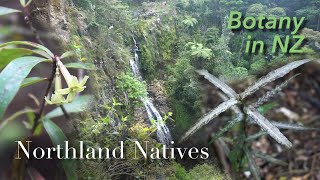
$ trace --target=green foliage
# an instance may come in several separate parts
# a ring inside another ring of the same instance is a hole
[[[220,70],[218,71],[223,72],[220,76],[224,81],[229,82],[238,82],[247,78],[249,74],[247,69],[243,67],[235,67],[232,65],[228,67],[229,66],[223,65],[222,65]],[[224,70],[222,69],[223,67],[224,69]]]
[[[14,9],[3,7],[0,6],[0,16],[7,15],[9,14],[21,12],[22,11]]]
[[[157,41],[157,49],[153,49],[153,51],[156,50],[158,50],[161,55],[164,62],[163,63],[163,64],[168,63],[170,63],[165,61],[172,61],[174,60],[175,52],[177,51],[176,46],[178,40],[176,36],[176,32],[175,32],[174,28],[169,28],[171,29],[165,28],[160,28],[156,35]]]
[[[307,55],[316,55],[317,54],[316,51],[311,48],[307,47],[303,47],[302,49],[304,54]]]
[[[255,3],[257,4],[251,4],[248,8],[246,14],[246,16],[252,16],[257,18],[259,16],[267,16],[267,11],[266,13],[267,8],[268,7],[260,3]]]
[[[32,77],[28,78],[24,79],[24,80],[21,85],[20,88],[26,87],[32,85],[46,80],[46,78],[36,77]]]
[[[10,62],[15,59],[19,57],[30,55],[32,54],[32,51],[27,49],[19,48],[13,48],[15,49],[9,48],[1,48],[0,51],[1,60],[0,63],[0,69],[2,69]]]
[[[190,16],[186,16],[184,20],[181,22],[188,27],[190,27],[190,28],[195,26],[198,22],[197,19]]]
[[[319,31],[315,31],[311,29],[307,28],[304,28],[302,32],[302,34],[306,36],[306,37],[309,41],[320,42],[320,33]]]
[[[106,116],[102,118],[102,122],[109,125],[111,123],[113,123],[119,121],[123,125],[127,122],[128,118],[128,116],[124,116],[125,112],[121,109],[124,105],[116,100],[115,98],[112,98],[112,102],[110,103],[106,103],[102,105],[101,105],[107,112]]]
[[[186,103],[183,100],[181,101],[173,99],[171,99],[171,106],[173,109],[174,110],[173,117],[175,119],[174,124],[175,122],[176,127],[180,127],[178,128],[176,128],[174,132],[177,135],[179,135],[186,131],[195,121],[200,115],[199,111],[193,110],[196,108],[188,107],[190,106],[182,103]]]
[[[145,83],[140,81],[131,74],[127,73],[122,73],[118,78],[116,84],[117,88],[123,92],[127,93],[128,96],[131,100],[136,101],[140,101],[141,99],[145,99],[147,95],[146,85]]]
[[[309,23],[307,23],[307,26],[310,27],[315,30],[319,31],[320,29],[320,25],[319,16],[320,12],[319,8],[320,2],[319,0],[312,0],[303,2],[304,4],[299,6],[296,11],[295,10],[297,16],[303,17],[307,17],[305,18],[308,19]]]
[[[87,9],[91,7],[92,5],[91,0],[72,0],[76,6],[78,6],[84,9]]]
[[[170,179],[171,180],[184,180],[188,179],[188,173],[185,168],[181,165],[177,163],[174,163],[175,173],[172,178],[171,176]]]
[[[156,67],[154,52],[152,50],[152,45],[150,45],[147,41],[147,44],[144,44],[140,46],[141,50],[142,51],[140,60],[141,64],[141,70],[146,74],[146,78],[149,79],[153,79],[155,75]]]
[[[1,120],[8,106],[21,88],[47,80],[49,80],[49,82],[46,89],[44,87],[45,95],[49,93],[54,80],[55,87],[61,88],[61,77],[55,76],[61,71],[71,91],[75,89],[83,91],[85,82],[84,81],[78,85],[78,79],[74,76],[72,76],[60,60],[59,56],[52,53],[47,47],[43,46],[41,40],[37,38],[40,44],[27,41],[10,41],[0,45],[0,54],[3,61],[0,65],[0,69],[3,69],[0,74],[0,96],[1,100],[0,111],[0,118]],[[3,127],[10,127],[14,120],[18,119],[22,115],[26,115],[27,120],[23,120],[22,122],[26,129],[21,129],[18,131],[23,131],[28,130],[29,132],[24,134],[24,137],[15,136],[25,141],[33,136],[38,136],[41,134],[44,127],[54,145],[60,145],[64,149],[64,143],[68,141],[61,129],[53,122],[47,118],[43,119],[43,114],[45,106],[45,97],[41,97],[41,104],[36,97],[32,95],[35,104],[39,106],[32,109],[27,107],[23,110],[15,112],[6,119],[0,123],[0,133],[2,133]],[[52,72],[48,78],[36,77],[31,77],[27,78],[28,75],[35,66],[43,62],[47,62],[52,63]],[[75,162],[66,159],[60,161],[68,179],[77,179],[76,166]],[[0,15],[4,15],[22,11],[1,7],[0,8]],[[74,104],[70,104],[66,108],[64,113],[73,112],[79,112],[79,111]],[[48,117],[55,117],[62,114],[61,109],[50,112]],[[19,0],[24,9],[33,1],[31,0]],[[13,174],[20,173],[21,178],[23,179],[26,172],[24,172],[26,168],[22,168],[18,173],[16,169],[13,169]],[[32,31],[38,36],[38,35],[31,22],[28,22],[28,14],[25,14],[25,20],[30,26]],[[26,167],[25,161],[21,161],[20,164],[16,164],[14,168]],[[63,53],[62,58],[68,57],[71,53]],[[16,132],[16,129],[9,129],[13,132]],[[70,87],[71,85],[75,85],[76,82],[77,86]],[[11,177],[15,179],[15,175]],[[85,76],[84,79],[89,78]],[[64,94],[70,94],[68,92]]]
[[[185,180],[204,179],[224,180],[227,178],[220,172],[220,171],[217,167],[213,166],[207,164],[197,165],[192,169],[188,172],[184,169],[184,167],[177,163],[174,163],[175,170],[175,174],[171,177],[168,179],[173,180]]]
[[[84,57],[84,51],[83,53],[84,48],[82,47],[83,46],[75,43],[72,45],[72,49],[74,50],[75,54],[80,61],[83,61],[87,59],[85,58]]]
[[[199,43],[192,42],[188,42],[185,46],[189,48],[190,48],[191,52],[191,56],[194,56],[198,58],[209,59],[211,58],[213,54],[212,55],[212,50],[203,46],[203,44]]]
[[[190,179],[209,179],[213,177],[214,177],[215,180],[225,180],[226,178],[223,174],[218,168],[211,165],[205,164],[201,164],[203,165],[199,165],[195,166],[192,170],[190,170],[188,174],[189,174]]]
[[[252,74],[261,72],[263,70],[266,68],[266,61],[261,57],[259,60],[257,57],[257,60],[253,60],[255,61],[250,65],[250,70]]]
[[[20,0],[20,4],[24,7],[26,7],[33,1],[31,0],[26,0],[28,1],[24,0]]]
[[[64,106],[65,110],[69,113],[77,113],[82,112],[90,108],[93,102],[93,97],[89,95],[82,95],[84,96],[77,97],[72,103],[66,104]],[[63,112],[62,112],[61,108],[58,107],[46,114],[45,118],[49,118],[51,119],[56,117],[63,116]]]
[[[268,14],[271,16],[273,16],[277,18],[283,17],[286,16],[286,13],[284,9],[280,7],[274,7],[276,8],[272,8],[268,10]]]
[[[219,29],[215,26],[212,27],[207,29],[205,33],[205,39],[207,43],[213,44],[217,42],[219,37],[220,37],[220,33]]]
[[[257,18],[259,16],[272,16],[277,18],[285,16],[286,14],[285,10],[283,8],[279,7],[270,8],[270,9],[266,6],[260,3],[256,3],[258,4],[251,4],[247,10],[246,16],[252,16]]]
[[[139,140],[140,140],[140,142],[145,140],[149,138],[150,138],[151,133],[152,133],[156,131],[156,127],[150,126],[152,127],[147,127],[143,124],[141,123],[137,123],[131,127],[130,128],[129,130],[130,136]]]
[[[42,56],[45,57],[54,58],[54,55],[49,49],[42,45],[35,43],[27,41],[9,41],[11,42],[4,43],[0,45],[0,49],[1,48],[7,47],[11,45],[16,45],[27,46],[29,48],[34,47],[32,48],[36,48],[36,50],[31,50],[32,52]]]
[[[188,128],[195,120],[199,115],[199,103],[201,98],[200,94],[201,90],[199,89],[200,85],[198,83],[195,79],[194,68],[190,65],[189,60],[185,58],[177,59],[177,63],[171,68],[171,75],[167,81],[167,85],[166,86],[169,93],[171,106],[174,109],[173,116],[174,117],[176,126],[180,127],[175,130],[176,134],[180,134]]]
[[[77,62],[75,63],[71,63],[65,64],[65,67],[69,68],[80,69],[91,70],[95,70],[96,68],[94,64],[90,63]]]
[[[28,56],[24,57],[18,58],[10,62],[6,67],[0,74],[0,98],[2,102],[0,105],[0,118],[3,116],[9,104],[17,93],[23,81],[30,72],[33,67],[42,62],[48,61],[46,59],[38,57],[31,56]],[[16,72],[14,76],[12,76],[12,72]]]
[[[65,142],[69,142],[68,141],[62,130],[52,121],[49,119],[47,118],[43,120],[44,127],[46,130],[49,136],[55,147],[59,144],[62,149],[65,149]],[[61,162],[67,176],[68,180],[76,180],[77,178],[77,174],[76,170],[77,166],[76,165],[76,161],[71,159],[63,159],[59,162]],[[64,152],[66,151],[63,151],[63,153],[61,156],[61,157],[65,157]],[[71,157],[74,155],[70,154],[69,156]]]
[[[173,68],[171,68],[171,75],[168,81],[169,91],[170,96],[175,99],[179,100],[181,103],[190,107],[196,107],[196,104],[199,100],[200,96],[200,92],[199,85],[195,79],[194,75],[195,77],[194,69],[190,64],[188,59],[182,58],[177,60],[177,62]]]

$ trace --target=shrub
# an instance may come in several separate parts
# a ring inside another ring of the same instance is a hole
[[[147,97],[146,83],[140,81],[131,74],[127,73],[122,73],[117,80],[116,85],[117,88],[121,91],[127,93],[128,97],[132,100],[134,101],[138,101]]]

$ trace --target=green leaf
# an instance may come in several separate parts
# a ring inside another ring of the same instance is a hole
[[[35,129],[33,133],[33,136],[40,136],[42,132],[43,128],[43,123],[39,123]]]
[[[24,45],[33,47],[41,50],[45,52],[52,58],[54,58],[54,54],[47,48],[39,44],[33,42],[25,41],[10,41],[12,42],[8,42],[0,45],[0,48],[10,45]]]
[[[38,83],[46,80],[46,78],[36,77],[29,77],[31,78],[26,78],[22,83],[20,87],[21,88],[25,87]]]
[[[279,103],[274,102],[272,103],[266,104],[261,106],[258,108],[256,109],[262,114],[264,114],[273,108],[279,105],[277,104]]]
[[[48,59],[52,59],[52,57],[44,51],[40,49],[35,49],[30,51],[34,52],[33,53],[44,57]]]
[[[259,169],[254,160],[252,156],[251,152],[248,151],[250,150],[245,149],[247,150],[245,150],[248,161],[248,164],[251,171],[255,180],[261,180],[261,177]]]
[[[0,48],[0,58],[1,56],[0,63],[0,69],[2,69],[9,63],[14,59],[24,56],[30,55],[34,54],[39,55],[46,58],[51,59],[51,57],[45,52],[41,50],[37,49],[33,50],[24,48]]]
[[[32,1],[33,0],[29,0],[26,4],[26,0],[20,0],[20,4],[24,7],[27,7]]]
[[[243,149],[239,143],[237,144],[233,147],[231,151],[229,151],[228,156],[229,159],[233,168],[233,169],[237,170],[241,167],[241,163],[242,164],[240,159],[241,159]]]
[[[93,101],[93,97],[89,95],[85,95],[77,98],[71,103],[67,104],[64,104],[63,106],[69,114],[70,113],[76,113],[81,112],[85,110],[90,108]],[[45,117],[48,118],[53,118],[58,117],[63,115],[63,113],[60,107],[57,107],[57,108],[48,113]]]
[[[2,118],[8,106],[18,91],[22,82],[30,72],[33,67],[42,62],[48,61],[49,60],[43,58],[31,56],[27,56],[25,57],[21,57],[14,60],[9,63],[6,67],[0,74],[0,97],[1,101],[0,106],[0,119]]]
[[[69,141],[68,140],[62,130],[53,122],[50,119],[46,118],[43,121],[43,125],[55,147],[58,145],[63,149],[62,154],[62,156],[65,156],[65,141]],[[76,163],[74,160],[68,159],[62,159],[61,162],[66,174],[68,180],[75,180],[77,179],[76,168]],[[72,157],[72,154],[69,156]]]
[[[83,69],[90,70],[94,70],[96,69],[94,64],[90,63],[76,62],[75,63],[71,63],[65,64],[65,67],[70,68]]]
[[[107,124],[109,124],[110,120],[110,118],[108,117],[106,117],[102,119],[103,122]]]
[[[62,59],[76,55],[75,54],[75,52],[73,51],[68,51],[64,53],[63,53],[60,58]]]
[[[14,13],[22,12],[19,10],[13,9],[0,6],[0,16],[9,14]]]
[[[26,4],[27,7],[32,1],[33,0],[29,0]]]
[[[0,58],[1,56],[0,63],[0,69],[2,69],[9,63],[13,60],[22,56],[31,55],[32,53],[32,51],[27,49],[21,48],[13,48],[11,49],[7,48],[4,48],[0,49]]]
[[[26,4],[25,0],[20,0],[20,4],[24,7],[26,6]]]
[[[18,118],[20,116],[24,114],[31,113],[29,112],[34,112],[34,110],[27,108],[23,110],[21,110],[16,112],[8,118],[3,121],[0,125],[0,132],[2,128],[6,126],[9,122],[14,120]]]

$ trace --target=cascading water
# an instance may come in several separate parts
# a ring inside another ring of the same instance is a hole
[[[164,122],[159,112],[154,105],[151,99],[146,98],[142,100],[146,109],[148,117],[150,121],[155,121],[153,122],[158,130],[156,132],[158,140],[161,143],[169,146],[170,145],[172,140],[171,133],[169,129]],[[143,79],[140,72],[138,64],[139,64],[139,57],[137,52],[139,52],[138,45],[136,42],[135,38],[133,36],[133,40],[135,45],[133,50],[134,52],[134,60],[130,60],[130,65],[132,69],[133,73],[138,79],[142,81]]]

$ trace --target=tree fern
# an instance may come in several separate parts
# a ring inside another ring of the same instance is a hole
[[[190,27],[190,28],[195,26],[198,22],[197,19],[190,16],[186,16],[184,20],[181,22],[188,27]]]
[[[198,58],[209,59],[211,58],[213,54],[212,55],[212,50],[203,46],[203,44],[199,43],[192,42],[188,42],[185,46],[189,48],[190,48],[191,51],[191,55],[194,56]]]

